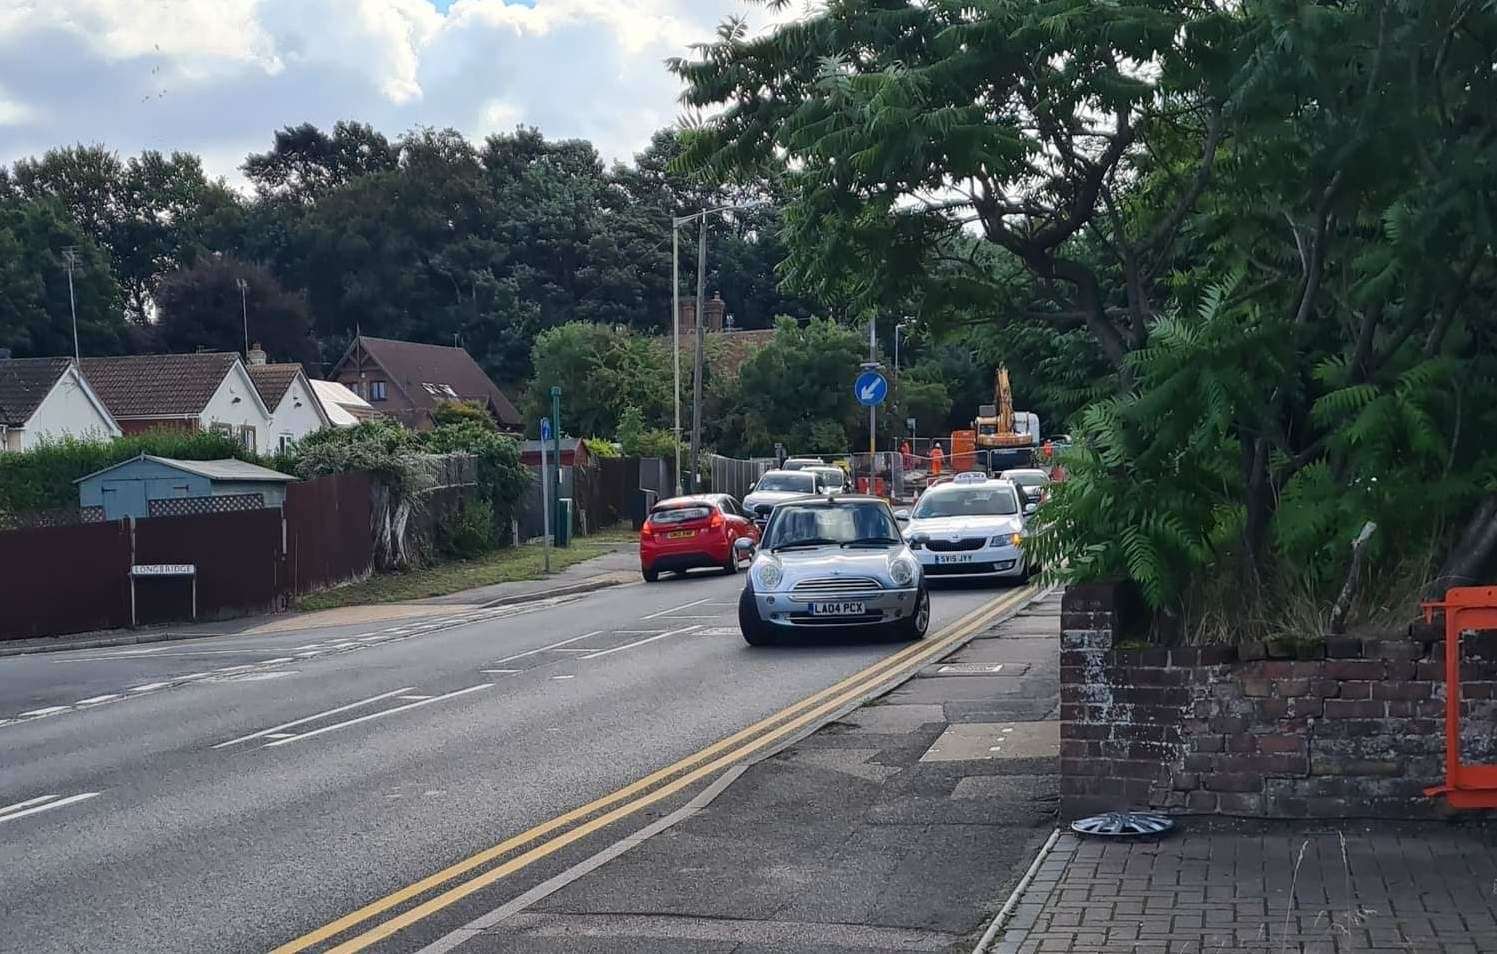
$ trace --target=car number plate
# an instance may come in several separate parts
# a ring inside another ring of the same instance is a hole
[[[695,536],[696,532],[695,530],[685,530],[681,531],[673,531],[666,534],[667,538],[672,539],[676,539],[687,538]]]
[[[813,615],[828,615],[832,616],[847,615],[865,615],[865,605],[863,601],[840,601],[838,602],[816,602],[811,605],[811,611]]]
[[[969,554],[947,554],[936,556],[936,564],[951,564],[968,563],[973,562],[973,555]]]

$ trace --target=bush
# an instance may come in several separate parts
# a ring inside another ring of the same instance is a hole
[[[495,514],[492,504],[486,498],[467,502],[449,518],[437,526],[439,549],[446,555],[462,559],[474,558],[494,549],[496,543]]]
[[[277,461],[263,461],[233,438],[214,433],[162,429],[108,441],[83,441],[72,439],[44,443],[29,451],[0,455],[0,512],[24,513],[74,507],[78,504],[77,479],[142,454],[189,460],[209,460],[233,458],[274,466]]]
[[[473,454],[477,457],[477,480],[481,494],[490,506],[490,517],[497,529],[508,524],[520,499],[529,488],[532,479],[531,472],[521,464],[519,445],[515,440],[475,421],[468,420],[439,426],[419,437],[422,448],[429,453],[446,453],[461,452]]]

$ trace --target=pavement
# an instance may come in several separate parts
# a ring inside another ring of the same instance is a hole
[[[414,950],[680,810],[737,765],[790,738],[959,642],[976,622],[1023,596],[1016,590],[953,590],[933,599],[933,629],[950,632],[912,645],[825,637],[800,645],[754,650],[736,632],[736,602],[743,578],[695,572],[685,577],[509,606],[444,608],[441,616],[248,635],[227,635],[147,646],[14,656],[0,661],[0,895],[6,901],[0,951],[263,951],[305,936],[358,909],[384,912],[365,940],[345,949]],[[414,886],[450,864],[465,872],[438,914],[405,928]],[[288,950],[324,949],[310,940]]]
[[[425,951],[504,952],[511,954],[818,954],[901,951],[970,952],[1010,889],[1054,828],[1058,764],[1058,596],[1053,596],[983,631],[957,653],[926,665],[909,681],[830,722],[800,741],[750,766],[711,800],[691,807],[678,820],[570,879],[562,876],[518,905],[512,898],[444,934],[427,933]]]
[[[1185,819],[1178,834],[1145,842],[1086,840],[1068,833],[1060,836],[1037,869],[991,954],[1038,954],[1055,950],[1077,954],[1211,954],[1228,951],[1279,954],[1478,954],[1497,951],[1497,831],[1483,823],[1302,825]]]
[[[542,579],[506,582],[415,601],[351,606],[311,612],[264,614],[200,623],[176,623],[130,629],[102,630],[41,638],[0,642],[0,657],[38,653],[149,644],[215,636],[250,636],[368,626],[377,623],[448,616],[454,613],[581,593],[639,581],[637,544],[621,544],[608,553],[565,568]]]

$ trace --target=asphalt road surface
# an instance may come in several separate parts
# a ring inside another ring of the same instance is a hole
[[[843,642],[753,651],[736,634],[735,608],[742,577],[693,576],[652,585],[631,585],[560,601],[373,626],[0,658],[0,951],[264,951],[283,945],[439,870],[690,756],[908,647],[900,644]],[[1006,592],[973,588],[934,594],[932,632]],[[379,950],[415,950],[423,942],[420,928],[380,939]],[[287,950],[329,949],[331,941]]]

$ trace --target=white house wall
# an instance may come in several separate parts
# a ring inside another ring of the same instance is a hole
[[[214,424],[227,424],[233,428],[234,436],[238,436],[242,425],[255,427],[257,453],[271,453],[275,450],[271,416],[264,412],[253,383],[241,365],[236,364],[225,378],[205,407],[199,419],[202,430],[211,430]]]
[[[296,441],[324,426],[323,419],[319,416],[316,398],[301,377],[296,377],[286,391],[272,416],[272,445],[262,448],[262,452],[273,452],[278,448],[282,435]]]
[[[102,413],[87,393],[74,373],[70,371],[61,375],[20,432],[20,450],[30,450],[44,441],[57,441],[65,438],[105,440],[120,435],[118,427]]]

